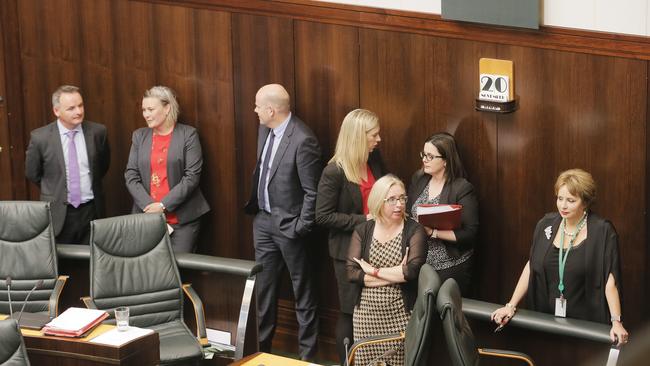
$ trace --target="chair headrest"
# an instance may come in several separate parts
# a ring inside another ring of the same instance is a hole
[[[34,201],[0,201],[0,222],[3,222],[0,226],[0,240],[11,242],[21,242],[35,237],[46,230],[51,221],[50,216],[50,207],[48,202]]]
[[[451,313],[456,317],[463,317],[462,308],[462,299],[459,287],[456,281],[452,278],[445,281],[441,286],[436,301],[438,311],[442,319],[444,319],[446,312],[451,310]],[[454,319],[454,323],[457,325],[463,323],[461,319]]]
[[[418,280],[418,297],[426,293],[431,293],[434,297],[436,297],[441,285],[441,281],[439,276],[432,266],[428,264],[423,264],[420,270]]]
[[[150,251],[158,245],[165,237],[167,230],[167,225],[163,214],[134,214],[95,220],[91,223],[91,243],[110,255],[122,257],[134,257],[139,256]]]

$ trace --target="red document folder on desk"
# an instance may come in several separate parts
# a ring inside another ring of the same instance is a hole
[[[462,205],[452,204],[433,205],[429,204],[424,204],[417,207],[418,222],[422,225],[440,230],[451,230],[459,228],[461,225],[461,221]]]
[[[43,333],[47,335],[63,336],[68,337],[79,337],[96,326],[109,316],[106,311],[92,309],[76,308],[73,307],[68,309],[54,319],[43,328]]]

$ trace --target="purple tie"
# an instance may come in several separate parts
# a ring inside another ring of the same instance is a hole
[[[74,139],[78,131],[73,130],[66,133],[69,139],[68,146],[68,203],[77,208],[81,203],[80,174],[76,147]]]

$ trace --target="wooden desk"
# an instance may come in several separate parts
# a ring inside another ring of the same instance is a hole
[[[257,353],[247,356],[241,359],[230,364],[229,366],[256,366],[260,365],[273,366],[317,366],[319,365],[307,362],[276,355],[261,352],[257,352]]]
[[[35,365],[70,366],[103,365],[118,365],[141,366],[155,365],[159,364],[159,336],[155,332],[118,347],[87,342],[83,339],[44,336],[40,335],[23,335],[31,364]]]
[[[114,328],[115,326],[101,324],[85,337],[81,338],[51,337],[43,335],[41,331],[21,329],[27,350],[31,365],[66,366],[122,365],[133,366],[159,365],[159,335],[155,332],[134,340],[119,347],[93,343],[87,341]],[[0,314],[0,320],[6,318],[6,315]]]

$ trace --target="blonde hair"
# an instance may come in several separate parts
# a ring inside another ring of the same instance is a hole
[[[343,171],[348,181],[358,184],[361,184],[365,172],[369,154],[368,150],[367,133],[379,126],[377,114],[364,109],[355,109],[347,114],[342,122],[335,149],[335,153],[329,162],[335,162]]]
[[[566,187],[570,194],[581,198],[586,208],[590,208],[596,197],[596,184],[591,174],[581,169],[570,169],[559,174],[554,187],[556,196],[558,194],[559,190],[562,186]]]
[[[159,100],[163,106],[170,105],[170,110],[167,116],[167,121],[171,121],[172,123],[176,123],[178,118],[180,108],[178,103],[174,92],[171,88],[164,86],[155,86],[145,91],[143,98],[155,98]]]
[[[405,192],[405,185],[399,178],[392,174],[387,174],[376,181],[371,190],[368,199],[368,206],[369,212],[376,220],[384,222],[386,219],[383,214],[383,210],[382,209],[385,202],[384,200],[388,194],[389,190],[395,185],[399,185]],[[406,216],[406,210],[403,211],[404,219]]]

